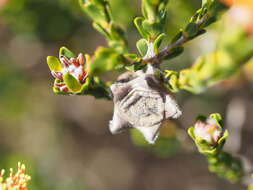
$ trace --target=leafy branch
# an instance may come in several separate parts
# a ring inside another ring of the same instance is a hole
[[[127,44],[126,40],[124,36],[124,31],[121,27],[117,25],[113,19],[109,3],[107,0],[79,0],[80,5],[81,7],[84,11],[93,21],[93,27],[99,32],[106,37],[107,41],[108,41],[109,47],[114,48],[119,53],[126,53],[127,51]]]
[[[201,93],[207,88],[219,82],[228,78],[237,72],[244,63],[252,56],[253,52],[253,39],[246,35],[245,31],[240,28],[235,27],[233,30],[227,30],[222,34],[217,46],[217,50],[205,56],[199,57],[193,65],[193,66],[187,69],[182,70],[178,72],[167,70],[165,71],[166,75],[165,76],[168,80],[167,86],[171,90],[175,92],[180,90],[184,90],[189,91],[193,93]],[[240,51],[243,46],[246,51]]]
[[[208,0],[210,1],[203,2],[203,6],[198,10],[196,12],[191,18],[189,21],[188,25],[183,29],[172,39],[171,43],[159,52],[155,50],[157,53],[151,56],[144,58],[144,62],[151,63],[156,63],[160,64],[165,59],[169,59],[175,57],[179,55],[183,52],[183,48],[182,45],[187,42],[205,33],[207,31],[203,28],[205,28],[216,21],[221,13],[227,8],[224,5],[218,1]],[[160,40],[157,42],[160,44]]]

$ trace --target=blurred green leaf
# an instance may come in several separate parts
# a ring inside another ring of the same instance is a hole
[[[96,75],[105,72],[115,69],[118,69],[123,67],[123,60],[122,56],[117,53],[114,49],[110,48],[105,48],[101,47],[97,49],[93,58],[92,59],[89,70],[91,74],[92,75]]]
[[[77,56],[67,48],[65,47],[61,47],[59,51],[59,56],[61,56],[59,57],[64,56],[69,59],[71,58],[75,58]]]
[[[67,73],[67,75],[66,73],[63,77],[63,79],[66,85],[72,92],[76,93],[80,92],[80,91],[82,87],[82,86],[72,75]]]
[[[185,31],[186,35],[190,37],[190,38],[194,36],[198,33],[198,25],[195,23],[189,23],[186,27]]]
[[[59,59],[53,56],[48,56],[47,59],[47,63],[51,71],[61,71],[62,68],[61,65],[60,61],[58,60]]]
[[[170,55],[168,55],[163,59],[168,60],[178,56],[183,53],[184,49],[184,47],[179,47],[172,49],[169,54]]]
[[[148,39],[148,34],[144,28],[143,28],[142,24],[144,20],[145,19],[141,17],[137,17],[134,19],[134,23],[138,31],[143,38]]]
[[[148,48],[148,41],[145,39],[139,39],[141,40],[137,41],[136,45],[138,50],[141,55],[141,56],[145,56],[147,52]]]
[[[158,53],[160,45],[162,44],[162,42],[166,36],[163,32],[162,34],[161,34],[155,39],[154,44],[154,49],[155,53]]]

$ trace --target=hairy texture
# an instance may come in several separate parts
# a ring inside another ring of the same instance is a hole
[[[127,128],[135,128],[139,130],[144,136],[146,140],[150,143],[154,143],[157,137],[158,137],[159,129],[164,120],[171,118],[176,118],[180,116],[181,112],[177,104],[165,88],[161,85],[161,81],[158,80],[152,72],[147,71],[146,73],[140,71],[136,72],[127,72],[120,76],[118,81],[110,87],[113,95],[114,107],[114,113],[112,121],[110,121],[110,129],[113,134],[120,132]]]

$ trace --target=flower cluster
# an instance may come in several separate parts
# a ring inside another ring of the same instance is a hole
[[[64,83],[63,77],[67,74],[68,74],[74,77],[80,84],[84,84],[86,79],[88,75],[84,68],[84,57],[82,53],[80,53],[77,58],[72,58],[68,59],[68,58],[62,55],[59,59],[61,64],[61,66],[60,70],[57,71],[53,70],[51,72],[54,78],[60,80],[60,82],[56,82],[54,85],[55,88],[60,91],[66,92],[70,92],[70,90],[65,82]]]
[[[10,170],[10,176],[5,179],[4,180],[4,175],[5,171],[3,170],[1,171],[0,176],[0,190],[28,190],[27,185],[28,181],[32,178],[29,175],[25,174],[25,165],[20,163],[18,163],[18,169],[16,173],[14,174],[12,167]]]

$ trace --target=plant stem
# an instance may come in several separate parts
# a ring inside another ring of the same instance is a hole
[[[185,43],[193,39],[186,35],[182,35],[184,34],[182,33],[181,37],[176,41],[172,43],[167,46],[156,55],[152,57],[146,58],[148,59],[143,59],[145,62],[150,63],[161,63],[164,58],[169,55],[170,55],[172,49],[182,46]],[[210,17],[209,15],[204,16],[201,20],[196,23],[198,28],[198,31],[202,30],[204,27],[200,26],[207,21]]]

